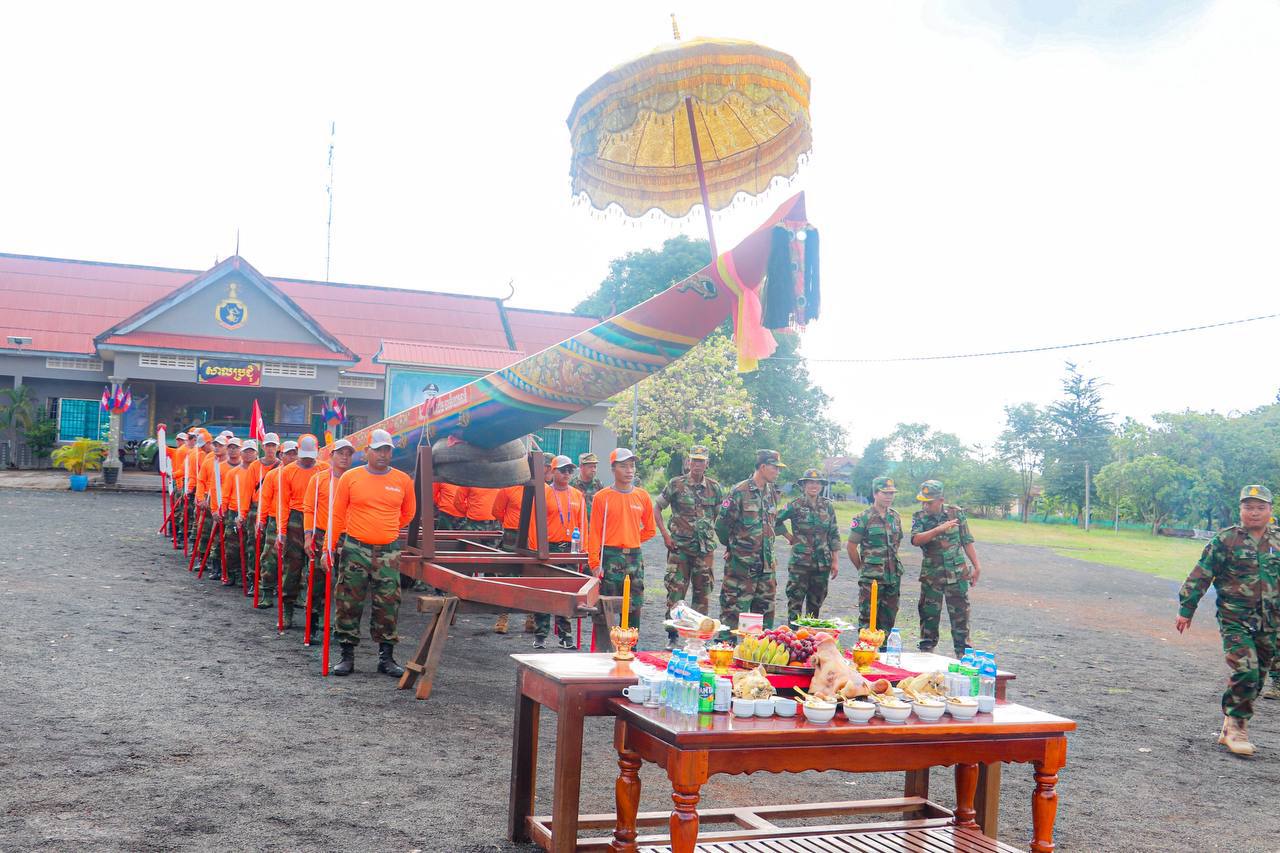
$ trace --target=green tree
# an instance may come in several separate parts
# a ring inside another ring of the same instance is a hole
[[[1152,535],[1169,519],[1184,510],[1195,473],[1190,469],[1166,457],[1152,454],[1139,457],[1130,461],[1120,461],[1109,463],[1100,470],[1095,479],[1097,489],[1108,496],[1122,512],[1127,509],[1151,527]]]
[[[1074,363],[1068,362],[1066,375],[1062,381],[1063,397],[1048,407],[1047,418],[1051,436],[1044,477],[1047,490],[1065,500],[1069,506],[1082,509],[1087,491],[1093,487],[1086,481],[1111,459],[1108,439],[1112,432],[1111,416],[1102,409],[1102,381],[1097,378],[1084,376]]]
[[[633,307],[680,281],[707,265],[711,260],[709,243],[705,240],[694,240],[682,234],[665,241],[661,250],[648,249],[627,254],[610,262],[610,272],[598,288],[574,308],[575,313],[598,317],[609,317]]]
[[[992,511],[1003,512],[1020,493],[1020,476],[1008,464],[1000,460],[986,461],[965,460],[956,465],[951,474],[951,484],[946,486],[949,500],[978,510],[978,514],[985,517]]]
[[[1036,475],[1043,470],[1045,455],[1050,439],[1045,413],[1031,403],[1022,403],[1004,407],[1006,427],[997,438],[996,450],[1002,460],[1013,466],[1019,477],[1021,501],[1021,519],[1025,524],[1030,513]]]
[[[897,457],[896,476],[911,490],[927,479],[937,479],[945,482],[969,456],[966,448],[954,434],[931,430],[927,423],[899,423],[888,439],[888,448]]]
[[[0,389],[0,428],[7,434],[10,445],[10,464],[16,467],[17,436],[31,429],[37,418],[36,399],[29,385],[18,385],[12,388]]]
[[[872,438],[865,447],[861,457],[855,467],[853,477],[853,485],[856,493],[868,499],[872,498],[871,486],[875,477],[889,475],[891,462],[888,453],[889,438]]]
[[[40,463],[49,456],[56,443],[57,435],[57,424],[52,418],[41,417],[34,422],[31,427],[24,432],[24,440],[33,458],[36,462],[36,467],[41,467]]]

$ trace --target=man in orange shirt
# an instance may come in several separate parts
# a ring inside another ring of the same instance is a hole
[[[379,672],[398,677],[405,671],[393,659],[401,594],[398,564],[400,530],[410,522],[416,511],[413,481],[406,473],[390,467],[393,446],[390,434],[381,428],[372,432],[366,453],[367,465],[349,470],[338,482],[334,504],[332,537],[341,543],[341,560],[336,577],[336,622],[334,634],[341,647],[341,659],[331,672],[338,677],[354,672],[354,650],[359,641],[359,626],[365,598],[372,592],[370,631],[372,639],[379,644]]]
[[[253,488],[249,512],[246,521],[246,553],[251,559],[260,554],[261,546],[266,544],[259,542],[259,526],[257,522],[260,511],[259,507],[262,484],[267,474],[281,463],[277,452],[279,448],[279,436],[275,433],[267,433],[263,438],[260,458],[253,462],[250,468],[253,481]],[[255,562],[252,568],[256,570],[258,564]]]
[[[283,515],[286,508],[280,490],[281,475],[285,468],[296,460],[297,442],[287,441],[280,445],[279,464],[265,475],[259,494],[259,513],[257,521],[257,531],[261,540],[260,549],[261,553],[259,567],[260,581],[256,607],[260,609],[268,609],[274,606],[279,568],[278,550],[276,546],[279,530],[278,516]]]
[[[499,547],[507,552],[515,552],[518,539],[518,530],[524,486],[519,485],[498,489],[494,499],[493,512],[496,522],[502,527],[503,535]],[[503,634],[508,633],[509,614],[503,613],[498,616],[493,629],[494,633]]]
[[[307,565],[304,529],[304,499],[312,478],[318,473],[328,471],[327,463],[318,463],[318,442],[315,436],[306,433],[297,441],[297,462],[283,469],[278,499],[288,520],[283,525],[286,532],[281,598],[284,610],[284,628],[293,628],[294,607]],[[313,625],[319,613],[320,603],[313,598]],[[278,518],[277,530],[283,526]]]
[[[630,620],[632,625],[639,627],[643,602],[644,572],[641,544],[654,536],[656,532],[652,500],[645,490],[635,486],[636,457],[628,448],[617,448],[609,456],[614,483],[598,491],[593,501],[587,545],[589,564],[596,576],[602,578],[601,595],[617,596],[623,593],[625,577],[631,576]]]
[[[197,444],[201,438],[199,428],[193,427],[187,432],[186,451],[182,461],[184,475],[183,488],[183,494],[185,515],[183,521],[184,527],[183,536],[189,539],[193,539],[195,535],[196,500],[195,495],[201,457]]]
[[[196,538],[197,546],[197,565],[205,560],[205,550],[208,549],[207,566],[219,566],[221,559],[219,543],[213,533],[217,520],[221,514],[221,509],[218,492],[222,471],[226,458],[226,438],[220,435],[210,441],[206,440],[205,447],[212,447],[212,452],[202,455],[197,483],[196,494],[197,503],[204,513]],[[215,475],[215,466],[219,469]],[[219,569],[218,578],[222,577]]]
[[[492,531],[498,529],[498,524],[495,518],[494,509],[494,502],[500,489],[494,488],[468,487],[464,489],[465,503],[465,517],[462,529],[472,531]]]
[[[223,586],[236,586],[240,584],[240,552],[237,526],[234,522],[237,509],[237,497],[235,493],[237,477],[237,472],[242,468],[241,451],[241,439],[233,436],[227,439],[226,458],[222,464],[221,477],[221,486],[223,498],[219,514],[224,520],[221,540],[218,544],[225,556],[226,578],[223,582]]]
[[[170,523],[176,526],[180,536],[183,513],[181,502],[184,486],[185,472],[183,468],[182,461],[186,454],[186,444],[187,432],[181,431],[175,437],[175,447],[171,450],[165,449],[161,451],[167,454],[167,471],[169,475],[170,497],[173,502]],[[166,527],[166,534],[171,534],[171,530]]]
[[[575,467],[570,457],[561,455],[554,458],[552,464],[553,477],[551,485],[545,487],[547,510],[547,527],[549,550],[553,553],[570,553],[572,549],[572,537],[575,530],[581,538],[586,527],[586,509],[585,498],[582,492],[568,486]],[[571,633],[571,625],[567,617],[556,616],[556,631],[559,648],[570,650],[577,648]],[[534,648],[543,650],[550,628],[550,614],[536,614]],[[536,548],[536,531],[531,523],[529,534],[529,548]]]
[[[305,534],[304,549],[310,560],[314,554],[318,575],[311,580],[316,585],[311,594],[313,605],[312,632],[324,622],[318,622],[314,615],[317,609],[323,614],[323,597],[327,582],[325,563],[322,557],[326,549],[326,532],[329,527],[336,490],[333,486],[351,466],[354,448],[347,439],[339,439],[331,445],[327,472],[320,472],[313,477],[304,499],[304,526]],[[307,634],[307,644],[312,643],[312,634]]]
[[[435,525],[437,530],[460,530],[465,529],[466,509],[466,488],[443,482],[437,480],[433,485],[433,499],[436,511]]]

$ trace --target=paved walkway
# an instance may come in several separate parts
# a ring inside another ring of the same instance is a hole
[[[0,488],[65,491],[69,489],[69,476],[66,471],[59,469],[45,469],[43,470],[8,470],[0,471]],[[121,472],[116,485],[108,487],[103,484],[101,471],[90,473],[89,488],[107,491],[118,491],[159,492],[160,484],[158,475],[153,472],[142,472],[131,469],[126,469]]]

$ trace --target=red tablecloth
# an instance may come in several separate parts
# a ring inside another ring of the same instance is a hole
[[[905,678],[920,674],[909,670],[888,666],[877,660],[871,666],[871,672],[863,676],[872,681],[883,678],[895,683]],[[798,687],[802,689],[807,688],[811,681],[811,676],[768,674],[767,678],[775,689]],[[634,653],[637,660],[665,670],[672,654],[668,651],[650,652],[638,651]]]

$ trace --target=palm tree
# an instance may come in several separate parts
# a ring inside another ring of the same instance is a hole
[[[0,427],[8,433],[10,450],[10,464],[13,465],[16,457],[18,434],[30,429],[37,419],[36,400],[29,385],[19,385],[13,388],[0,389]]]

